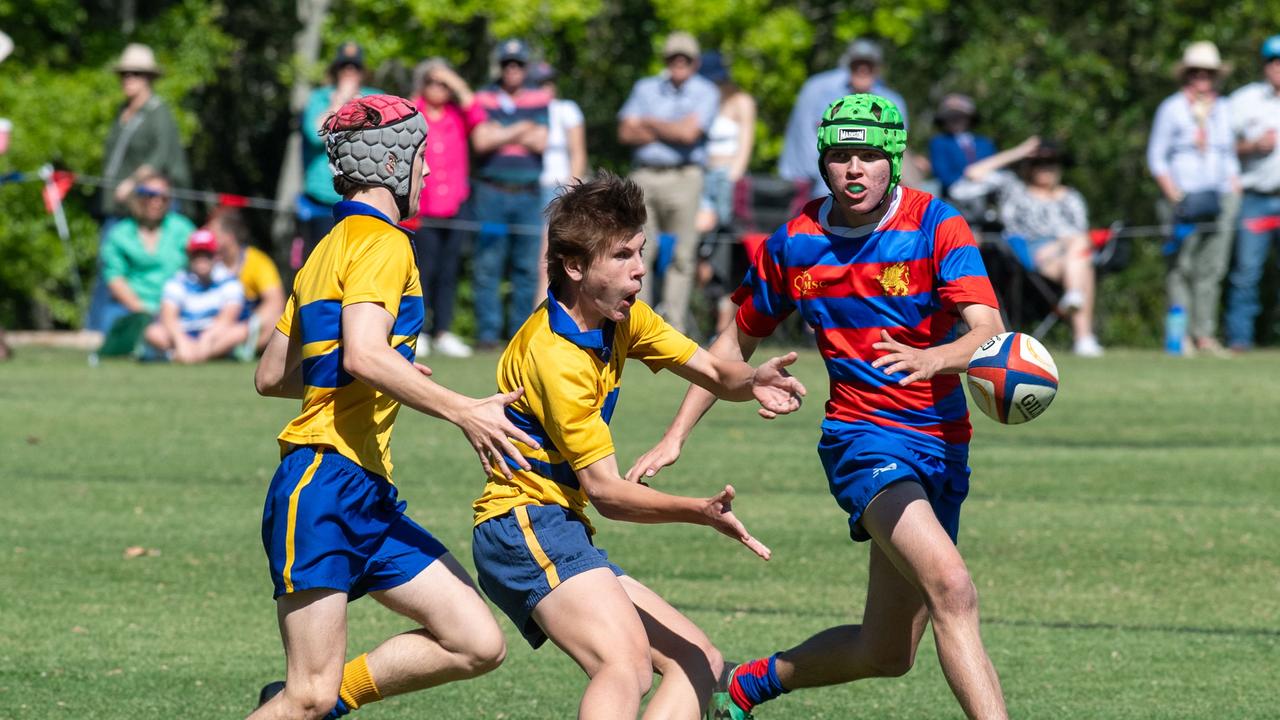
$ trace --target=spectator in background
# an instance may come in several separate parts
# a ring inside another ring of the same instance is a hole
[[[1273,35],[1264,42],[1261,50],[1264,79],[1244,86],[1230,96],[1230,106],[1237,151],[1242,167],[1241,184],[1244,190],[1240,211],[1240,225],[1235,251],[1235,262],[1229,278],[1225,327],[1228,346],[1235,351],[1247,351],[1254,345],[1256,319],[1260,313],[1259,288],[1264,266],[1272,245],[1280,245],[1280,150],[1280,35]]]
[[[478,348],[488,350],[498,349],[502,340],[519,328],[534,307],[534,295],[538,278],[542,200],[539,180],[542,173],[542,156],[548,141],[550,93],[527,83],[530,52],[524,40],[508,39],[500,44],[497,57],[500,70],[498,81],[477,92],[477,100],[486,112],[487,120],[478,127],[471,138],[478,158],[478,181],[474,184],[475,210],[482,227],[476,239],[472,262]],[[506,276],[512,283],[505,329],[500,284]]]
[[[540,181],[544,208],[556,196],[561,188],[577,180],[585,179],[588,171],[588,161],[583,112],[575,100],[558,98],[557,75],[556,69],[543,61],[535,66],[532,75],[532,81],[550,95],[548,136],[545,150],[542,157],[542,170]]]
[[[978,161],[996,154],[994,144],[989,138],[972,132],[978,116],[975,102],[969,96],[957,93],[950,93],[943,97],[934,119],[939,132],[930,139],[929,158],[933,173],[941,185],[941,191],[945,197],[951,185],[962,177],[966,168]]]
[[[619,114],[618,140],[634,147],[632,180],[642,188],[647,211],[645,233],[649,244],[645,256],[646,272],[652,278],[662,232],[675,235],[675,252],[662,280],[661,304],[656,304],[652,284],[645,282],[640,298],[659,309],[668,322],[683,333],[688,327],[688,306],[694,280],[699,240],[696,223],[707,160],[706,138],[721,104],[718,90],[711,81],[697,74],[701,52],[697,40],[686,32],[671,32],[664,44],[663,53],[666,69],[658,75],[637,80]]]
[[[116,323],[129,315],[154,315],[159,307],[164,284],[186,265],[186,241],[195,228],[191,221],[172,210],[171,184],[166,176],[154,170],[147,170],[136,176],[129,205],[132,216],[115,223],[107,231],[101,252],[102,277],[110,296],[103,310],[103,326],[109,334]]]
[[[699,73],[715,84],[720,92],[720,106],[707,137],[708,165],[697,221],[697,230],[705,235],[730,226],[733,220],[736,188],[746,173],[753,153],[757,108],[755,99],[734,83],[721,53],[709,50],[703,54]],[[717,314],[713,333],[718,334],[731,324],[736,307],[729,298],[729,292],[741,278],[733,276],[733,254],[737,249],[713,234],[703,245],[698,266],[698,284],[707,290]]]
[[[1076,190],[1061,183],[1063,169],[1072,159],[1055,143],[1032,137],[1016,147],[970,165],[952,186],[953,193],[961,202],[978,195],[996,194],[1007,245],[1024,267],[1063,285],[1064,290],[1058,308],[1069,315],[1074,339],[1073,353],[1083,357],[1100,357],[1104,352],[1092,329],[1096,282],[1092,247],[1088,234],[1087,209],[1082,195]],[[1016,173],[1006,169],[1012,166],[1018,168]]]
[[[363,48],[356,43],[348,41],[340,46],[328,69],[328,84],[313,90],[304,110],[301,124],[304,176],[303,194],[298,200],[304,262],[316,245],[334,226],[332,208],[342,198],[333,190],[333,176],[320,132],[325,119],[348,101],[356,97],[379,94],[380,90],[365,86],[366,70]]]
[[[543,155],[543,166],[540,183],[544,210],[566,185],[585,179],[588,172],[588,160],[585,135],[584,117],[581,108],[574,100],[557,98],[556,70],[546,62],[538,62],[531,71],[531,82],[548,92],[552,98],[549,108],[548,142]],[[547,227],[544,221],[538,265],[538,280],[533,299],[535,310],[545,297],[548,281],[545,261],[547,244]]]
[[[104,244],[112,226],[130,213],[129,201],[141,179],[153,173],[159,173],[181,187],[190,188],[191,180],[188,162],[173,115],[167,104],[154,93],[153,83],[162,73],[151,48],[142,44],[128,44],[113,69],[119,77],[124,100],[107,135],[104,151],[103,185],[99,210],[103,218],[101,240]],[[102,249],[100,244],[99,275],[92,297],[87,327],[106,333],[118,315],[109,317],[110,294],[102,274]]]
[[[220,207],[210,216],[207,226],[217,243],[217,261],[239,281],[244,300],[241,315],[237,320],[242,325],[244,340],[236,350],[236,358],[246,362],[264,349],[285,307],[285,294],[280,274],[269,255],[251,244],[250,230],[242,214],[234,208]]]
[[[746,173],[753,153],[755,136],[756,102],[751,95],[741,90],[732,80],[721,54],[715,50],[703,54],[699,73],[716,85],[720,95],[719,109],[707,134],[707,168],[698,219],[698,232],[707,233],[732,222],[734,188]]]
[[[883,51],[877,42],[868,38],[857,38],[849,44],[836,68],[813,75],[803,85],[797,97],[787,124],[778,170],[780,176],[799,184],[806,194],[814,198],[828,194],[827,187],[817,171],[820,166],[816,148],[817,132],[823,113],[829,104],[848,94],[871,93],[887,98],[897,106],[905,122],[908,116],[906,104],[900,94],[884,85],[880,79],[883,63]],[[904,162],[904,168],[910,166],[911,162]]]
[[[430,169],[422,188],[414,246],[423,288],[424,303],[429,319],[417,345],[417,353],[422,356],[433,352],[446,357],[466,358],[472,356],[472,349],[450,330],[454,313],[461,250],[465,236],[462,230],[448,224],[458,218],[470,194],[469,139],[478,126],[485,121],[486,115],[468,84],[441,58],[431,58],[420,63],[414,70],[416,92],[412,101],[425,118],[428,131],[423,153],[426,165]]]
[[[1174,71],[1182,87],[1162,102],[1156,112],[1147,150],[1148,166],[1163,196],[1158,208],[1161,217],[1174,223],[1167,283],[1168,305],[1184,309],[1190,342],[1183,345],[1186,351],[1198,350],[1222,357],[1228,354],[1216,338],[1219,301],[1231,250],[1231,231],[1239,201],[1240,173],[1228,105],[1217,93],[1217,84],[1227,71],[1213,42],[1202,41],[1189,44]],[[1213,224],[1210,231],[1199,229],[1203,224]]]
[[[191,234],[186,247],[187,267],[165,282],[158,318],[146,328],[144,336],[147,344],[173,361],[184,364],[195,364],[226,356],[246,339],[247,325],[239,321],[244,301],[242,288],[233,273],[216,260],[219,245],[212,231],[203,228]]]

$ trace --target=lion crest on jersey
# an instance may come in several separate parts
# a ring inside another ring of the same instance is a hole
[[[883,268],[876,278],[888,296],[904,296],[909,294],[909,286],[910,280],[908,266],[903,262],[898,262]]]

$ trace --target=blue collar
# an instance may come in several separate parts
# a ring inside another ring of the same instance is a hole
[[[349,200],[341,200],[333,206],[333,215],[335,224],[350,216],[362,215],[376,218],[383,221],[412,238],[413,232],[395,223],[387,215],[370,205],[359,201]]]
[[[548,319],[551,330],[579,347],[593,351],[604,363],[610,360],[616,323],[612,321],[606,321],[603,328],[584,331],[580,329],[576,322],[558,302],[549,288],[547,294]]]

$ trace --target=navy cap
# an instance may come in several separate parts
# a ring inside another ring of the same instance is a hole
[[[1264,61],[1280,58],[1280,34],[1267,38],[1263,43],[1261,49],[1261,54]]]
[[[351,65],[362,69],[365,67],[363,50],[360,45],[352,41],[347,41],[340,46],[333,60],[330,65],[330,69],[335,71],[342,66]]]
[[[498,61],[500,64],[509,61],[516,61],[527,65],[529,61],[529,49],[527,45],[523,40],[516,38],[504,40],[499,47]]]
[[[722,54],[718,51],[711,50],[702,53],[699,73],[712,82],[718,84],[728,82],[730,78],[729,71],[724,63]]]

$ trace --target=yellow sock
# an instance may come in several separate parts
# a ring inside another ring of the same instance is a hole
[[[369,670],[367,662],[367,654],[363,654],[345,664],[339,694],[340,698],[350,710],[355,710],[363,705],[380,700],[382,697]]]

